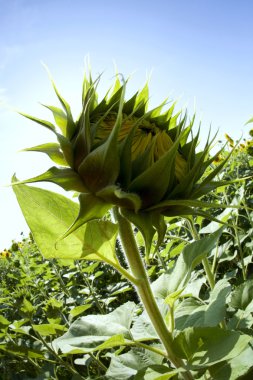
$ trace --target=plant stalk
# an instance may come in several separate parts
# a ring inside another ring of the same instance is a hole
[[[185,368],[183,360],[175,356],[172,346],[173,342],[172,334],[169,331],[161,314],[153,294],[145,267],[139,252],[132,229],[131,223],[121,215],[119,210],[115,206],[114,211],[114,215],[119,227],[119,234],[124,251],[132,274],[135,278],[135,284],[137,292],[150,319],[158,335],[166,350],[168,359],[173,363],[176,368]],[[190,372],[186,371],[181,373],[185,380],[192,380],[193,378]]]

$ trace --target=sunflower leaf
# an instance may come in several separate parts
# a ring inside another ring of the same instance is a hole
[[[59,237],[63,235],[69,226],[77,216],[79,207],[78,204],[59,194],[46,190],[21,184],[12,187],[13,188],[21,209],[28,225],[33,235],[35,241],[42,254],[46,258],[68,259],[72,260],[81,259],[104,261],[117,268],[119,265],[115,251],[115,246],[118,230],[118,226],[108,221],[98,221],[94,220],[87,223],[76,230],[67,238],[59,240]],[[13,175],[13,182],[18,183],[17,178]]]

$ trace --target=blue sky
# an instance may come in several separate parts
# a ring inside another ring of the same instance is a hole
[[[14,171],[19,178],[26,178],[40,173],[48,168],[49,163],[43,155],[32,153],[16,153],[20,149],[52,140],[52,136],[42,128],[19,116],[13,109],[18,109],[37,116],[48,118],[48,114],[38,102],[57,105],[57,101],[52,90],[41,61],[45,62],[50,69],[60,90],[68,101],[73,105],[74,113],[78,113],[80,104],[81,86],[85,57],[89,54],[94,75],[103,72],[101,91],[110,86],[114,73],[114,61],[120,72],[127,76],[133,73],[128,92],[133,92],[144,84],[148,74],[152,73],[150,84],[150,94],[152,107],[169,95],[182,107],[186,105],[192,115],[196,102],[196,111],[202,121],[202,136],[205,137],[210,124],[214,133],[218,128],[221,139],[226,131],[234,138],[239,138],[244,130],[246,138],[249,128],[243,125],[253,114],[253,2],[249,0],[180,0],[176,1],[166,0],[131,0],[125,1],[105,0],[49,0],[0,0],[0,115],[1,145],[0,208],[2,216],[0,226],[0,250],[11,245],[11,239],[18,239],[22,231],[29,232],[10,188],[3,186],[9,183]]]

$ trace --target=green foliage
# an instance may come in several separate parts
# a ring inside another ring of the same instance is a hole
[[[168,356],[168,352],[144,303],[140,301],[131,283],[138,287],[143,278],[136,278],[134,273],[130,271],[118,239],[118,227],[108,213],[98,221],[108,209],[106,202],[94,205],[91,194],[81,196],[81,208],[74,202],[58,194],[22,184],[13,186],[17,198],[32,233],[31,237],[19,242],[14,242],[9,250],[4,250],[0,256],[0,380],[33,379],[67,380],[90,379],[145,380],[188,379],[189,371],[193,379],[208,380],[223,380],[252,379],[253,369],[253,267],[252,263],[253,229],[252,159],[247,150],[243,149],[222,152],[226,159],[230,155],[229,165],[224,166],[217,179],[221,184],[229,180],[229,186],[214,190],[193,205],[196,211],[192,216],[165,217],[166,225],[154,214],[150,213],[148,219],[141,214],[122,212],[136,226],[134,231],[141,257],[145,259],[153,293],[160,313],[171,336],[171,347],[178,360],[176,368]],[[72,118],[68,104],[55,90],[67,114],[67,120],[57,108],[50,108],[58,125],[65,134],[72,135]],[[47,146],[36,149],[55,156],[55,146]],[[212,215],[211,222],[202,206],[208,203]],[[81,220],[89,215],[89,223],[76,225],[74,220]],[[118,192],[117,197],[134,203],[135,201]],[[234,209],[224,209],[224,205],[234,205]],[[117,190],[110,188],[108,194]],[[178,207],[175,202],[170,207]],[[216,172],[214,165],[211,172]]]
[[[64,355],[58,355],[51,349],[51,344],[54,339],[63,335],[74,320],[88,312],[93,315],[99,313],[103,315],[113,309],[118,302],[119,297],[123,302],[127,302],[132,292],[131,287],[111,268],[100,262],[93,263],[82,261],[59,261],[43,258],[32,240],[26,239],[13,244],[9,251],[9,257],[0,259],[0,299],[1,303],[0,316],[0,379],[7,380],[18,379],[77,379],[80,373],[85,379],[91,376],[100,377],[101,369],[97,365],[95,359],[90,359],[88,367],[71,365],[71,359],[65,359]]]

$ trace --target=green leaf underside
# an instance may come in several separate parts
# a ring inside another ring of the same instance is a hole
[[[160,298],[165,298],[169,294],[171,294],[180,289],[183,289],[187,284],[190,278],[191,274],[193,270],[211,251],[216,246],[224,228],[224,226],[217,231],[213,234],[187,245],[179,256],[175,265],[172,270],[170,274],[164,274],[152,283],[152,288],[156,296]]]
[[[246,380],[246,379],[250,380],[252,376],[252,372],[248,375],[249,370],[252,369],[253,361],[253,356],[252,341],[246,349],[245,349],[237,356],[232,359],[219,363],[210,367],[209,371],[214,380],[237,380],[247,373],[246,377],[241,378]]]
[[[136,306],[133,302],[127,302],[110,313],[102,315],[90,315],[79,318],[69,328],[68,332],[53,342],[53,346],[58,350],[60,349],[63,352],[78,352],[87,352],[95,350],[104,349],[117,346],[118,345],[125,344],[125,339],[131,339],[130,332],[130,328]]]
[[[251,305],[251,309],[253,313],[253,279],[251,279],[238,286],[232,293],[230,305],[235,309],[248,310],[249,306]]]
[[[218,327],[199,327],[195,328],[188,328],[178,334],[174,341],[174,345],[175,353],[181,357],[187,359],[195,368],[204,368],[223,361],[232,359],[241,353],[247,346],[251,339],[251,337],[247,335],[243,335],[237,331],[231,331],[222,329]]]
[[[173,275],[174,291],[186,285],[189,279],[191,271],[201,262],[203,258],[205,258],[218,243],[220,237],[225,227],[221,227],[221,228],[211,235],[210,235],[192,243],[187,245],[183,250],[182,254],[180,255],[174,268],[173,269]]]
[[[115,379],[120,380],[128,380],[132,379],[145,380],[164,380],[168,379],[172,377],[177,373],[181,371],[181,369],[177,370],[171,372],[170,377],[169,374],[170,368],[162,365],[162,356],[158,354],[152,352],[148,350],[144,350],[132,349],[126,353],[118,355],[114,354],[111,355],[111,362],[109,368],[106,373],[106,377],[111,380]],[[165,373],[167,374],[167,377],[164,377]]]
[[[214,288],[211,292],[209,300],[205,303],[199,304],[194,298],[190,298],[183,301],[177,309],[175,315],[176,330],[182,330],[188,327],[210,327],[217,326],[225,318],[226,306],[226,299],[229,294],[231,290],[230,284],[225,280],[221,280],[216,283]]]
[[[183,368],[172,370],[168,367],[164,365],[160,365],[154,364],[155,365],[150,365],[138,371],[134,379],[137,380],[168,380],[174,378],[181,372],[185,372]]]
[[[119,266],[115,253],[115,245],[117,234],[117,226],[109,221],[92,221],[81,227],[65,239],[58,241],[77,217],[79,208],[76,203],[61,195],[47,190],[27,186],[22,184],[12,186],[24,216],[38,247],[45,258],[72,259],[83,259],[104,261],[116,267]],[[17,182],[15,176],[12,181]]]

